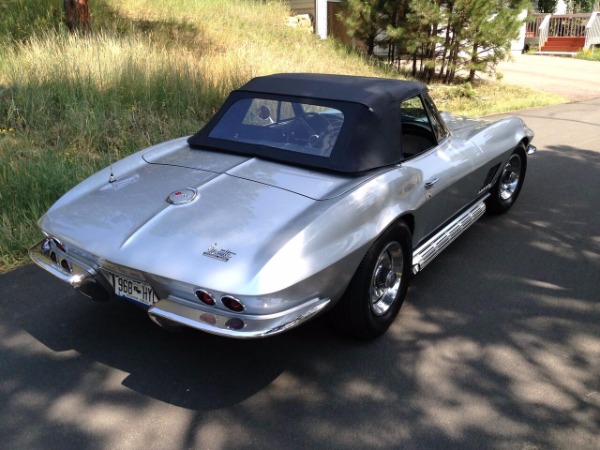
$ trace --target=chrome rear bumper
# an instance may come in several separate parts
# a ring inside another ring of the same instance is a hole
[[[153,321],[162,326],[183,325],[213,334],[234,338],[256,338],[265,337],[277,334],[297,326],[313,317],[329,304],[330,299],[323,299],[315,298],[291,309],[270,315],[253,315],[235,314],[227,315],[220,311],[218,313],[205,311],[197,308],[188,301],[170,296],[169,298],[161,300],[148,310],[148,314]]]
[[[314,298],[287,310],[267,315],[254,315],[215,310],[208,311],[190,301],[169,295],[166,299],[161,299],[148,309],[148,314],[153,321],[162,327],[185,326],[221,336],[244,339],[265,337],[277,334],[301,324],[313,317],[330,303],[330,299]],[[114,296],[114,289],[99,272],[88,264],[56,247],[48,237],[30,248],[29,255],[34,263],[71,286],[84,295],[95,300],[105,301]]]

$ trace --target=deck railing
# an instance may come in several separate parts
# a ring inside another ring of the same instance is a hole
[[[533,45],[537,45],[540,49],[545,45],[549,37],[585,37],[585,42],[584,49],[588,49],[593,45],[600,45],[600,12],[592,12],[594,13],[582,14],[556,15],[537,13],[532,15],[526,23],[526,43]]]
[[[600,44],[600,12],[594,12],[589,19],[585,27],[585,41],[584,48],[585,50],[589,49],[592,45],[596,45]]]
[[[581,37],[585,36],[585,30],[591,14],[571,14],[569,15],[552,15],[550,22],[549,36],[556,37]]]
[[[539,35],[538,31],[541,24],[544,19],[548,14],[540,13],[533,13],[528,19],[526,23],[526,37],[529,38],[535,37]]]
[[[594,28],[598,19],[600,12],[564,15],[557,15],[538,13],[532,15],[526,23],[526,37],[538,37],[546,24],[549,26],[548,32],[550,37],[583,37],[587,29]]]
[[[538,48],[542,48],[545,44],[548,38],[549,34],[549,28],[550,20],[552,16],[548,13],[543,19],[538,29],[538,34],[539,38],[538,43]]]

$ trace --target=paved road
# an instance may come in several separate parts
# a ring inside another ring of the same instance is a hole
[[[600,98],[600,62],[581,60],[569,57],[557,57],[542,55],[524,54],[526,55],[513,55],[513,60],[500,63],[497,71],[503,75],[502,82],[509,84],[519,85],[546,92],[558,94],[571,101],[579,101]]]
[[[32,265],[0,276],[0,449],[245,449],[249,448],[406,449],[598,449],[600,432],[600,208],[600,100],[526,111],[521,114],[537,133],[538,154],[532,159],[521,199],[506,216],[482,219],[414,280],[401,314],[387,335],[372,343],[355,342],[333,334],[322,319],[281,336],[259,341],[231,341],[192,331],[173,336],[156,327],[138,310],[120,303],[96,304],[80,298],[68,288]]]

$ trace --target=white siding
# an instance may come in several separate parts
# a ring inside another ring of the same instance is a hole
[[[314,18],[315,12],[315,0],[289,0],[290,7],[294,12],[303,13],[311,13]]]
[[[323,39],[327,38],[328,33],[327,26],[328,28],[327,7],[328,1],[339,3],[342,0],[289,0],[290,9],[296,14],[310,14],[314,21],[315,29],[315,33]]]
[[[316,14],[316,34],[322,39],[327,39],[327,24],[328,26],[327,17],[327,0],[316,0],[317,5],[316,6],[317,9]]]

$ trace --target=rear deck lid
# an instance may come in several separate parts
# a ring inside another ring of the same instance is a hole
[[[220,152],[206,149],[192,149],[187,145],[173,152],[165,153],[159,147],[149,150],[143,157],[145,161],[151,164],[162,165],[185,168],[198,171],[211,172],[215,174],[226,174],[231,176],[256,182],[273,187],[296,193],[314,200],[325,200],[339,196],[361,184],[383,170],[388,169],[382,169],[357,176],[313,170],[288,164],[284,164],[253,157]]]

